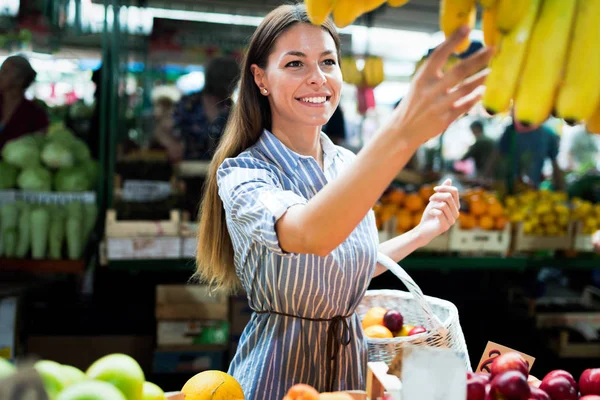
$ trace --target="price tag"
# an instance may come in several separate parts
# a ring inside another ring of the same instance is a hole
[[[527,362],[529,367],[530,372],[536,358],[534,358],[526,354],[507,347],[493,342],[489,341],[484,351],[481,359],[475,372],[485,372],[490,373],[491,364],[492,364],[495,358],[502,354],[511,352],[515,352],[521,354]]]
[[[126,180],[123,186],[122,196],[124,200],[136,202],[157,201],[166,199],[171,193],[171,186],[170,182],[158,181],[136,180]]]
[[[24,399],[31,400],[49,400],[46,392],[44,388],[43,382],[39,374],[32,368],[21,368],[18,372],[0,380],[0,399],[7,400],[20,400]]]
[[[96,192],[63,192],[59,193],[55,192],[19,192],[17,198],[31,204],[55,204],[62,205],[74,202],[81,202],[87,204],[92,204],[96,202]]]

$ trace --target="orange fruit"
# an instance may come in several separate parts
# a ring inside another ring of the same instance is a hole
[[[403,201],[405,197],[405,192],[402,190],[397,188],[392,190],[387,196],[387,201],[392,204],[398,205],[402,205]]]
[[[286,395],[282,400],[319,400],[319,394],[317,390],[311,386],[306,384],[296,384],[291,387]]]
[[[423,200],[418,194],[412,193],[407,195],[406,196],[404,200],[404,206],[407,210],[412,211],[417,211],[423,209],[425,204]]]
[[[479,220],[479,226],[484,230],[490,230],[494,229],[495,224],[493,218],[487,215],[483,215]]]
[[[393,338],[394,336],[390,330],[384,326],[378,325],[373,325],[364,329],[365,335],[370,338]]]
[[[366,314],[362,321],[362,325],[363,329],[365,329],[371,326],[378,325],[383,326],[383,318],[387,311],[387,309],[380,307],[372,307]]]
[[[494,198],[495,199],[492,199],[488,200],[488,215],[494,218],[499,217],[504,214],[504,210],[501,203],[499,202]]]
[[[479,196],[474,196],[470,199],[469,208],[470,212],[475,216],[479,216],[483,215],[487,213],[487,207],[488,209],[486,202]]]
[[[459,225],[461,229],[466,230],[470,230],[476,227],[476,221],[473,216],[469,214],[465,214],[461,213],[460,215],[459,213]]]
[[[244,394],[240,385],[233,377],[222,371],[208,370],[195,375],[187,381],[181,390],[184,393],[186,400],[244,400]]]
[[[499,231],[504,230],[505,227],[508,222],[508,217],[504,216],[501,216],[497,218],[496,217],[494,229]]]
[[[428,202],[430,197],[435,193],[435,191],[431,185],[424,185],[419,188],[419,195],[423,201]]]
[[[397,212],[396,216],[397,220],[397,233],[403,233],[409,230],[412,226],[412,217],[409,211],[404,209],[402,209]]]

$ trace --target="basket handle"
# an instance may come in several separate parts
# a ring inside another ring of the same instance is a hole
[[[443,325],[437,316],[433,312],[421,289],[402,267],[395,262],[390,257],[380,252],[378,254],[377,262],[381,264],[393,273],[397,277],[401,280],[408,290],[413,296],[425,316],[426,316],[433,328],[438,328],[443,326]]]

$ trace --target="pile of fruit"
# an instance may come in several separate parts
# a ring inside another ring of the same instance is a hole
[[[416,326],[404,323],[404,317],[398,310],[388,309],[381,307],[371,307],[362,319],[362,326],[367,337],[381,339],[398,337],[411,336],[427,332],[423,326]]]
[[[577,383],[574,378],[569,372],[562,370],[555,370],[550,372],[541,380],[529,375],[529,364],[519,353],[509,352],[496,357],[492,363],[488,373],[467,373],[467,400],[596,400],[600,400],[600,369],[588,369],[583,372]]]
[[[282,400],[354,400],[349,394],[341,392],[320,393],[313,387],[309,385],[303,384],[296,384],[290,388],[288,392]]]
[[[96,223],[98,211],[96,204],[85,204],[78,202],[71,202],[65,205],[52,204],[48,205],[34,204],[29,204],[23,201],[18,201],[14,203],[7,203],[0,207],[0,257],[13,258],[51,259],[55,260],[66,259],[76,260],[80,259]]]
[[[570,206],[568,202],[567,194],[563,192],[535,191],[531,190],[519,194],[515,196],[506,196],[505,202],[510,220],[514,223],[523,223],[523,230],[525,234],[539,236],[559,236],[567,234],[571,216]]]
[[[403,189],[397,188],[393,188],[386,192],[375,206],[374,209],[377,225],[379,230],[383,229],[383,225],[393,217],[396,219],[396,233],[401,234],[413,228],[419,224],[424,210],[430,198],[434,193],[433,185],[423,185],[416,192],[410,193],[406,193]]]
[[[50,126],[47,135],[37,134],[26,135],[8,142],[2,149],[2,161],[0,161],[0,190],[16,188],[26,191],[33,191],[46,192],[50,191],[63,192],[81,192],[95,189],[99,171],[98,163],[92,159],[89,148],[83,140],[75,137],[69,129],[65,127],[63,123],[56,123]]]
[[[34,366],[41,378],[48,397],[53,400],[76,400],[91,399],[114,400],[165,400],[165,395],[162,389],[150,382],[146,381],[141,367],[132,357],[122,354],[112,354],[101,358],[94,362],[85,373],[74,367],[47,360],[38,361]],[[0,357],[0,378],[10,380],[10,376],[18,371],[13,365],[4,359]]]
[[[509,220],[505,208],[499,199],[493,194],[480,189],[472,189],[460,196],[464,201],[461,202],[461,208],[459,218],[459,227],[464,230],[470,230],[476,228],[488,231],[493,230],[500,231],[504,229]]]
[[[600,229],[600,204],[593,204],[588,201],[582,200],[578,198],[573,198],[572,201],[571,220],[575,222],[580,222],[582,225],[582,233],[586,235],[591,235]]]

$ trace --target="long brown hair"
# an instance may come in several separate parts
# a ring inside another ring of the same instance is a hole
[[[207,283],[216,289],[223,289],[229,292],[235,292],[241,285],[235,271],[233,245],[227,229],[223,204],[218,194],[217,171],[226,158],[235,157],[257,142],[264,129],[271,129],[271,111],[268,99],[259,92],[250,67],[254,64],[265,70],[267,62],[277,39],[296,23],[310,23],[304,4],[280,6],[266,16],[253,34],[245,56],[242,62],[238,98],[237,103],[233,108],[220,143],[211,162],[199,213],[198,245],[196,259],[197,269],[195,278]],[[340,55],[340,40],[332,20],[327,20],[322,26],[334,39],[338,53],[338,60]]]

